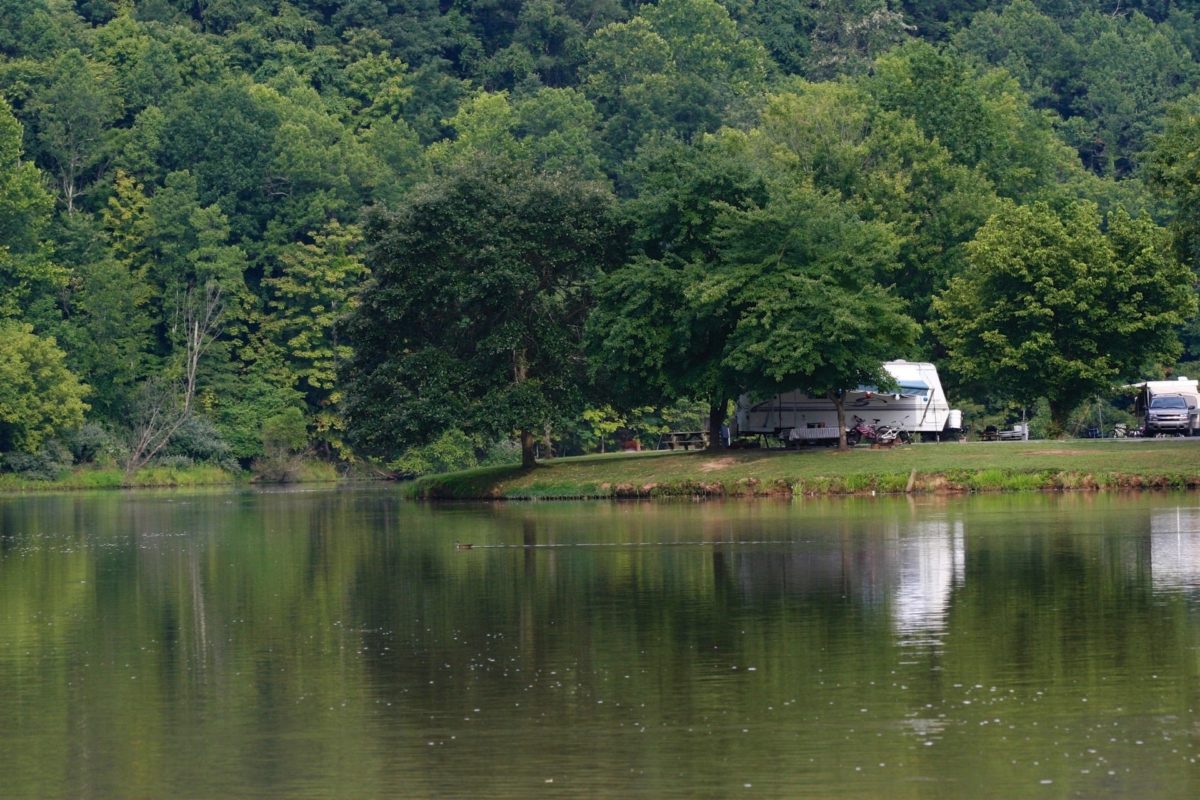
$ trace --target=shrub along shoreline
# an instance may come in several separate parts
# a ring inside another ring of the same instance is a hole
[[[927,494],[1030,491],[1181,489],[1200,489],[1200,440],[1065,441],[921,444],[883,449],[860,447],[844,453],[818,447],[799,451],[739,450],[712,452],[660,452],[553,459],[526,471],[518,467],[492,467],[423,477],[405,485],[404,495],[415,500],[466,500],[609,499],[668,497],[772,497],[922,493]]]
[[[892,494],[944,494],[986,492],[1200,489],[1200,439],[1071,441],[921,444],[883,449],[858,447],[845,454],[829,449],[625,453],[553,459],[526,471],[517,466],[495,466],[422,477],[404,484],[401,491],[406,498],[426,500],[497,500],[671,498],[733,498]],[[14,474],[0,474],[0,493],[215,486],[270,482],[246,473],[235,473],[210,464],[179,467],[150,466],[128,477],[121,469],[81,468],[53,480],[37,480]],[[335,482],[340,479],[332,465],[306,461],[291,483]]]
[[[17,493],[109,489],[178,488],[284,482],[263,480],[249,472],[232,472],[218,466],[201,464],[185,466],[146,466],[127,476],[123,469],[86,467],[74,469],[53,480],[31,478],[12,473],[0,474],[0,493]],[[286,482],[293,483],[333,482],[339,480],[335,466],[324,462],[306,461],[296,467],[296,474]]]

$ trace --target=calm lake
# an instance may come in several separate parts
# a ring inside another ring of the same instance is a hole
[[[1193,798],[1200,796],[1200,496],[1179,494],[897,498],[710,503],[577,503],[435,506],[402,502],[391,488],[65,495],[0,497],[0,796],[15,798],[185,797],[296,798],[444,797]]]

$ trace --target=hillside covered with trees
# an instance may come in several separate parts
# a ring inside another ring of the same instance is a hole
[[[980,414],[1041,407],[1053,430],[1116,382],[1177,372],[1200,358],[1195,288],[1200,262],[1200,0],[907,0],[441,0],[0,0],[0,469],[39,476],[73,463],[209,463],[281,475],[299,451],[341,464],[367,455],[408,474],[519,456],[544,439],[559,453],[611,448],[615,429],[718,423],[734,396],[801,386],[822,392],[878,377],[882,359],[936,360],[952,393]]]

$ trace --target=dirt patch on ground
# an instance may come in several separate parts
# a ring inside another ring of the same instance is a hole
[[[698,466],[698,470],[703,473],[707,473],[728,468],[738,462],[732,457],[725,457],[707,461]]]

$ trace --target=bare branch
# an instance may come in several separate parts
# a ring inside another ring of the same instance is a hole
[[[130,451],[125,468],[126,476],[130,475],[153,459],[169,442],[173,436],[191,416],[201,359],[220,334],[224,311],[221,288],[213,281],[201,290],[194,286],[188,289],[179,303],[176,316],[185,335],[182,385],[176,386],[169,380],[148,381],[143,387],[141,407],[134,425]]]

